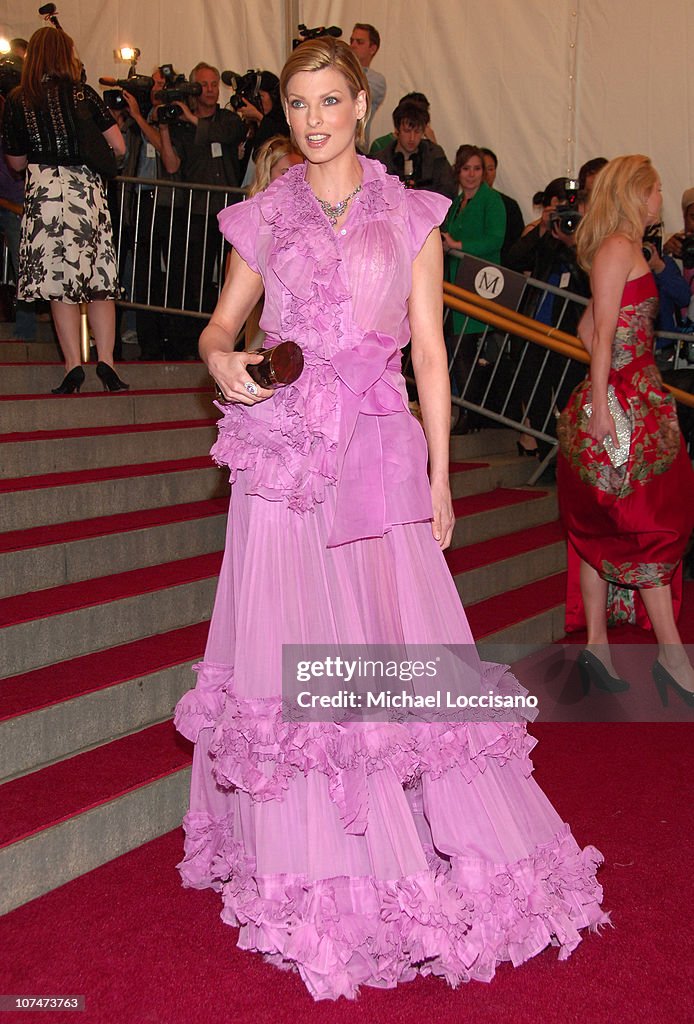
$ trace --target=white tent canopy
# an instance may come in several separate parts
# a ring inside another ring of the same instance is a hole
[[[457,0],[384,0],[368,3],[358,0],[210,0],[185,4],[167,0],[63,0],[57,5],[61,25],[75,39],[93,86],[100,75],[126,76],[128,66],[114,62],[113,49],[128,44],[141,48],[140,70],[145,73],[164,61],[187,73],[199,60],[237,71],[259,66],[279,72],[297,25],[339,25],[347,39],[355,21],[372,22],[381,32],[382,46],[372,66],[386,75],[389,92],[372,128],[372,137],[390,130],[390,113],[403,93],[417,88],[430,98],[434,129],[450,160],[463,141],[490,146],[500,159],[497,187],[517,198],[529,220],[532,194],[557,175],[574,174],[587,158],[640,151],[651,155],[663,178],[667,231],[681,228],[680,196],[694,182],[693,147],[688,128],[688,104],[694,85],[694,6],[686,0],[609,0]],[[41,0],[0,0],[0,34],[26,37],[43,24],[37,13]]]

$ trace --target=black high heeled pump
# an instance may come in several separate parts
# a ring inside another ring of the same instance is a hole
[[[579,654],[576,662],[584,693],[588,693],[591,682],[599,689],[613,693],[624,692],[630,689],[630,685],[626,680],[611,676],[600,660],[589,651],[585,650]]]
[[[652,675],[663,706],[667,708],[669,700],[668,688],[672,689],[674,693],[678,694],[685,704],[690,707],[694,708],[694,692],[688,690],[681,686],[657,659],[652,668]]]
[[[67,373],[60,385],[56,388],[52,390],[52,394],[60,395],[71,394],[75,392],[79,393],[81,387],[85,379],[85,374],[82,366],[77,366]]]
[[[113,368],[104,362],[98,361],[96,368],[96,373],[103,385],[104,390],[111,392],[115,392],[129,389],[129,385],[121,380]]]

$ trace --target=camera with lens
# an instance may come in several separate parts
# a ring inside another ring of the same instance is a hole
[[[231,70],[221,72],[221,81],[234,91],[229,100],[229,106],[235,111],[240,110],[248,102],[262,112],[262,104],[260,96],[261,80],[261,71],[250,69],[243,76]]]
[[[573,235],[583,217],[578,209],[580,193],[579,181],[573,179],[565,178],[564,185],[565,200],[549,213],[550,225],[554,226],[565,235]]]
[[[6,97],[15,87],[19,85],[21,77],[22,62],[20,58],[9,55],[0,57],[0,95]]]
[[[312,28],[308,28],[303,24],[299,24],[297,28],[299,38],[292,39],[292,49],[296,49],[301,43],[327,36],[338,38],[342,36],[342,29],[336,26],[320,26]]]
[[[162,105],[157,108],[157,117],[160,124],[172,124],[178,121],[182,112],[177,103],[186,102],[192,97],[200,96],[202,92],[202,86],[198,83],[189,83],[184,74],[176,74],[171,64],[160,65],[160,71],[165,80],[165,87],[154,94],[154,99]]]
[[[663,239],[662,236],[662,227],[659,223],[647,227],[642,240],[642,253],[647,263],[651,260],[654,250],[662,258]],[[694,266],[694,261],[691,265]]]
[[[694,235],[686,235],[682,238],[681,245],[681,256],[682,264],[685,269],[690,269],[694,268]]]
[[[133,75],[124,79],[99,79],[103,84],[107,82],[114,87],[103,91],[104,104],[111,110],[127,110],[128,106],[122,92],[127,92],[135,98],[142,115],[146,114],[150,105],[151,91],[154,85],[154,81],[150,76],[140,75]]]

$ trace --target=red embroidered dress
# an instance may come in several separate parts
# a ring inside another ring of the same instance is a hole
[[[586,404],[593,400],[590,374],[575,390],[558,422],[559,443],[558,474],[560,513],[569,535],[570,570],[576,554],[596,569],[600,576],[615,585],[610,598],[612,620],[633,621],[635,590],[674,583],[674,590],[681,584],[681,560],[694,524],[694,473],[679,429],[674,399],[665,388],[653,358],[653,325],[658,303],[656,284],[650,272],[627,283],[622,296],[608,382],[631,420],[632,430],[628,461],[618,469],[612,466],[602,444],[587,433]],[[567,601],[567,630],[584,626],[579,589],[571,571]]]

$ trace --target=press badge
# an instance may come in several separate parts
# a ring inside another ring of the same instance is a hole
[[[559,286],[562,289],[567,289],[569,285],[570,281],[570,272],[564,272],[561,276]]]
[[[146,145],[146,158],[149,160],[156,158],[156,152],[155,148],[149,141]]]
[[[211,145],[211,154],[212,158],[217,158],[222,156],[222,148],[221,144],[217,142],[213,142]]]

